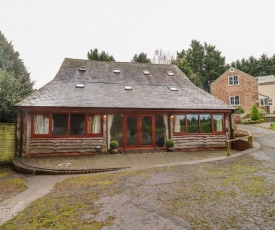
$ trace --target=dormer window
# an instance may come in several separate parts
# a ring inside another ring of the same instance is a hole
[[[167,71],[168,76],[174,76],[174,73],[171,71]]]
[[[113,73],[120,73],[120,69],[119,68],[115,68],[113,71]]]
[[[77,69],[80,71],[84,71],[85,73],[86,70],[86,66],[81,66]]]
[[[228,79],[228,83],[230,86],[235,85],[239,85],[238,76],[229,76]]]
[[[75,86],[75,88],[84,88],[85,87],[85,83],[77,83]]]
[[[133,90],[133,87],[129,85],[125,85],[124,88],[126,90]]]
[[[144,75],[150,75],[150,74],[149,70],[143,70]]]

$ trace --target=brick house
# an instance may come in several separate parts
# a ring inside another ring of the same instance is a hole
[[[210,85],[210,93],[225,102],[233,106],[237,106],[239,105],[243,107],[245,111],[249,111],[254,104],[258,104],[258,83],[256,78],[250,75],[235,68],[231,67],[224,73],[214,81]]]
[[[232,107],[221,100],[195,86],[175,65],[158,65],[142,63],[106,62],[72,59],[66,58],[54,79],[25,99],[16,105],[18,111],[17,130],[17,156],[49,156],[53,155],[103,153],[107,151],[111,140],[118,140],[120,151],[126,151],[136,149],[143,149],[148,150],[165,148],[165,140],[174,139],[176,149],[203,149],[226,148],[226,141],[230,136],[232,128],[231,115],[234,111]]]

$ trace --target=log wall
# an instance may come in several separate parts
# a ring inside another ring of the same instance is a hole
[[[175,148],[178,149],[202,149],[219,148],[225,148],[226,146],[226,135],[186,135],[184,136],[175,136],[173,137],[175,144]]]
[[[101,137],[95,137],[93,138],[30,138],[30,143],[28,155],[37,154],[41,154],[60,153],[64,153],[68,154],[71,153],[77,153],[81,154],[84,153],[88,153],[101,152],[101,150],[103,143],[103,138]]]

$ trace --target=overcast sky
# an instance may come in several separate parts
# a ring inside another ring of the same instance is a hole
[[[54,78],[65,57],[86,59],[88,50],[96,48],[105,51],[114,56],[117,61],[130,61],[135,53],[146,52],[151,59],[155,50],[160,48],[173,54],[184,49],[188,49],[192,39],[214,45],[220,50],[228,63],[237,59],[246,58],[252,55],[257,58],[264,53],[271,57],[275,52],[275,0],[135,0],[46,0],[0,0],[0,30],[13,45],[15,50],[19,52],[28,70],[31,74],[31,79],[36,81],[35,87],[39,88]]]

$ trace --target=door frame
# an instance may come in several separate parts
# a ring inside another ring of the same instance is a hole
[[[155,115],[153,114],[124,114],[123,117],[123,145],[124,149],[143,149],[154,148],[155,146]],[[135,146],[127,146],[126,144],[127,132],[127,117],[132,117],[137,117],[137,145]],[[152,145],[142,145],[142,139],[141,141],[142,135],[142,125],[141,118],[146,116],[152,118]]]

